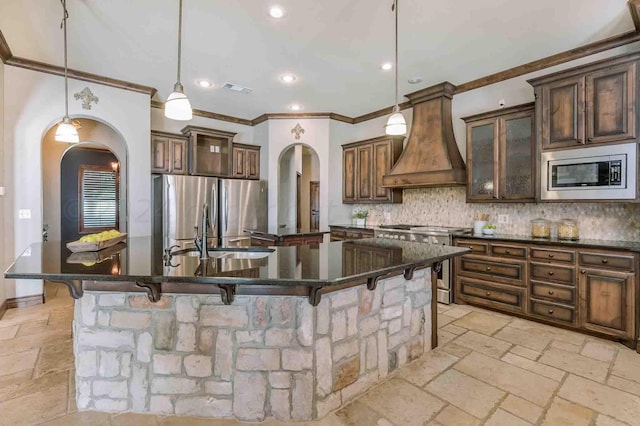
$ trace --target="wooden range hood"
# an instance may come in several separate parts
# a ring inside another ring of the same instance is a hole
[[[397,162],[387,175],[383,176],[382,186],[390,188],[405,188],[438,187],[466,185],[466,168],[458,148],[453,131],[452,120],[452,101],[455,85],[445,82],[407,95],[413,108],[413,119],[409,138],[403,151]]]

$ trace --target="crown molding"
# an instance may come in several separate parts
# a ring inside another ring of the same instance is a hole
[[[4,63],[13,56],[8,44],[1,31],[0,32],[0,60]]]
[[[458,94],[517,77],[551,67],[575,60],[632,43],[640,41],[640,31],[634,30],[623,34],[607,38],[537,60],[471,81],[458,85],[454,94]]]
[[[635,27],[636,31],[640,31],[640,0],[629,0],[628,3],[629,10]]]

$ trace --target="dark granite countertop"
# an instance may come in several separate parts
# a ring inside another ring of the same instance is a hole
[[[301,236],[314,236],[321,235],[331,232],[327,230],[312,230],[309,228],[279,228],[271,228],[266,231],[264,231],[249,229],[243,231],[253,236],[267,236],[279,238]]]
[[[361,230],[365,229],[366,230],[373,230],[377,229],[377,225],[365,225],[345,224],[331,224],[330,227],[337,227],[349,229],[356,229]]]
[[[376,239],[325,243],[314,245],[287,247],[211,248],[209,252],[211,257],[206,263],[200,260],[197,252],[184,253],[163,259],[164,250],[153,249],[154,245],[152,237],[133,237],[118,245],[95,253],[72,253],[60,242],[33,243],[7,270],[4,277],[16,279],[44,279],[52,281],[88,281],[103,282],[97,289],[108,291],[119,287],[110,284],[118,282],[212,284],[218,285],[324,287],[340,286],[355,280],[375,279],[430,265],[469,252],[466,248]],[[179,293],[180,287],[175,285],[175,292]],[[368,261],[353,261],[364,258]]]
[[[626,250],[634,252],[640,252],[640,241],[597,240],[593,239],[565,240],[555,239],[535,238],[529,235],[498,234],[492,235],[485,235],[469,234],[467,235],[453,235],[457,238],[468,238],[488,240],[528,243],[543,245],[557,245],[570,247],[591,248]]]

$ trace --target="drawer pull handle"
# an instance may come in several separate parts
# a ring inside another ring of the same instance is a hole
[[[505,252],[506,254],[510,254],[510,250],[506,249],[508,250],[505,250]]]
[[[548,256],[549,258],[553,258],[554,256],[554,254],[553,253],[549,253]]]
[[[467,247],[472,250],[475,248],[472,246]]]
[[[491,267],[489,266],[487,266],[486,269],[487,271],[491,271]]]
[[[553,295],[554,293],[554,291],[553,290],[549,290],[548,293],[549,295]]]
[[[553,314],[554,312],[554,310],[553,309],[549,309],[548,312],[549,314]]]
[[[554,273],[553,271],[549,271],[548,273],[551,277],[552,275],[553,277]]]
[[[491,292],[486,292],[486,296],[491,296]]]
[[[608,259],[602,259],[602,263],[605,264],[609,263],[608,262]]]

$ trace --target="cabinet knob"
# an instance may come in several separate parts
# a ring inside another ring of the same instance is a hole
[[[506,249],[508,250],[505,250],[505,252],[506,254],[510,254],[510,250]]]
[[[602,263],[605,264],[609,263],[608,262],[608,259],[602,259]]]
[[[583,268],[580,272],[581,274],[585,274],[586,272],[585,268],[584,270]]]
[[[582,144],[583,142],[584,141],[580,138],[578,138],[577,141],[577,143]]]
[[[549,273],[549,276],[553,276],[554,274],[554,272],[553,271],[549,271],[548,275]]]
[[[469,246],[468,248],[472,250],[473,250],[473,246]]]
[[[491,292],[486,292],[486,296],[490,296],[491,294]]]
[[[553,253],[549,253],[548,256],[549,258],[553,258],[554,256],[554,254]]]
[[[594,140],[592,139],[594,138],[591,137],[587,138],[588,143],[589,142],[592,142]]]
[[[553,314],[554,312],[554,310],[553,309],[549,309],[548,312],[549,314]]]
[[[554,293],[554,291],[553,290],[549,290],[548,293],[549,295],[553,295]]]
[[[486,269],[487,271],[491,271],[491,267],[489,266],[487,266]]]

